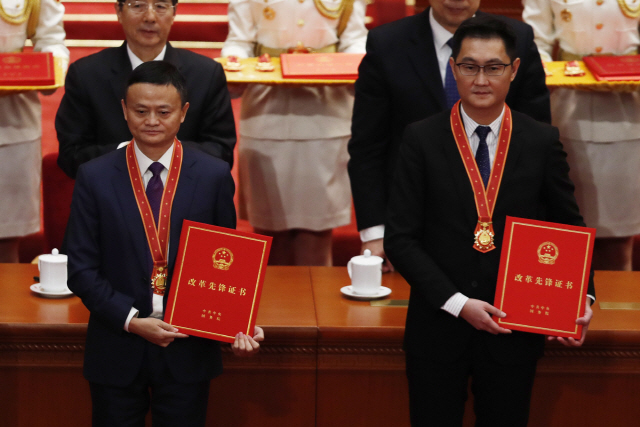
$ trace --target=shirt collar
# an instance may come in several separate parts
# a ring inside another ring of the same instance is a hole
[[[132,70],[136,69],[137,67],[143,63],[143,61],[136,56],[132,51],[127,43],[126,47],[128,55],[129,58],[132,66]],[[154,60],[156,61],[160,61],[164,60],[164,59],[166,52],[167,47],[166,44],[165,45],[160,53]]]
[[[475,133],[476,128],[480,125],[468,116],[461,104],[460,106],[460,110],[463,122],[468,139]],[[489,126],[493,135],[497,137],[500,130],[502,120],[504,116],[505,108],[503,105],[503,109],[501,113]]]
[[[137,161],[138,165],[141,175],[144,175],[147,171],[149,167],[154,161],[147,157],[139,148],[137,144],[134,139],[134,147]],[[166,170],[170,169],[175,143],[174,142],[161,157],[158,161],[164,166]]]
[[[433,15],[433,10],[434,9],[430,8],[429,13],[429,19],[432,31],[433,38],[434,40],[434,44],[437,49],[441,49],[447,46],[447,42],[454,35],[437,22]]]

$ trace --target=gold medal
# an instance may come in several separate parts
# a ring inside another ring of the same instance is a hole
[[[474,244],[478,250],[483,252],[488,251],[495,248],[494,243],[494,235],[491,223],[489,222],[483,222],[479,221],[478,227],[477,227],[475,235],[475,240]]]
[[[152,287],[157,294],[162,295],[164,294],[166,288],[167,276],[167,271],[166,266],[154,267],[152,274],[151,283]]]
[[[268,6],[263,10],[263,16],[268,20],[272,20],[275,18],[276,14],[276,13],[273,9]]]
[[[564,22],[571,22],[572,18],[572,13],[567,9],[563,9],[560,14],[561,18]]]

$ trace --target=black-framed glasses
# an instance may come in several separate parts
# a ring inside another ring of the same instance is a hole
[[[126,4],[132,12],[138,14],[142,14],[147,12],[150,6],[156,14],[160,16],[165,15],[170,12],[172,12],[175,7],[171,2],[156,2],[150,3],[143,1],[131,1]]]
[[[456,63],[455,65],[458,67],[461,74],[467,76],[476,76],[481,68],[486,76],[502,76],[507,66],[511,66],[513,63],[505,64],[499,64],[499,63],[480,66],[475,64],[463,63]]]

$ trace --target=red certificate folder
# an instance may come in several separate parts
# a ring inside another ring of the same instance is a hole
[[[238,331],[253,337],[254,329],[272,238],[265,236],[184,220],[182,228],[179,249],[171,284],[164,320],[185,334],[232,343]]]
[[[508,315],[504,318],[493,318],[503,328],[555,336],[581,338],[582,328],[574,322],[584,314],[595,233],[595,229],[511,217],[507,217],[494,305]]]
[[[358,76],[358,67],[365,54],[333,53],[313,53],[311,54],[281,54],[280,58],[283,78],[308,79],[356,80]]]
[[[47,86],[55,84],[54,58],[51,52],[30,52],[28,53],[0,53],[0,86]]]
[[[582,58],[585,63],[594,76],[598,81],[635,81],[640,80],[640,55],[631,55],[629,56],[591,56]]]

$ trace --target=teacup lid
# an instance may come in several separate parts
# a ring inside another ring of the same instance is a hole
[[[46,254],[40,255],[39,259],[44,262],[59,263],[66,263],[68,257],[64,254],[60,254],[57,248],[54,248],[51,254]]]
[[[383,260],[380,256],[372,255],[370,249],[365,249],[364,254],[362,255],[356,256],[351,259],[354,264],[365,265],[377,265],[382,264]]]

